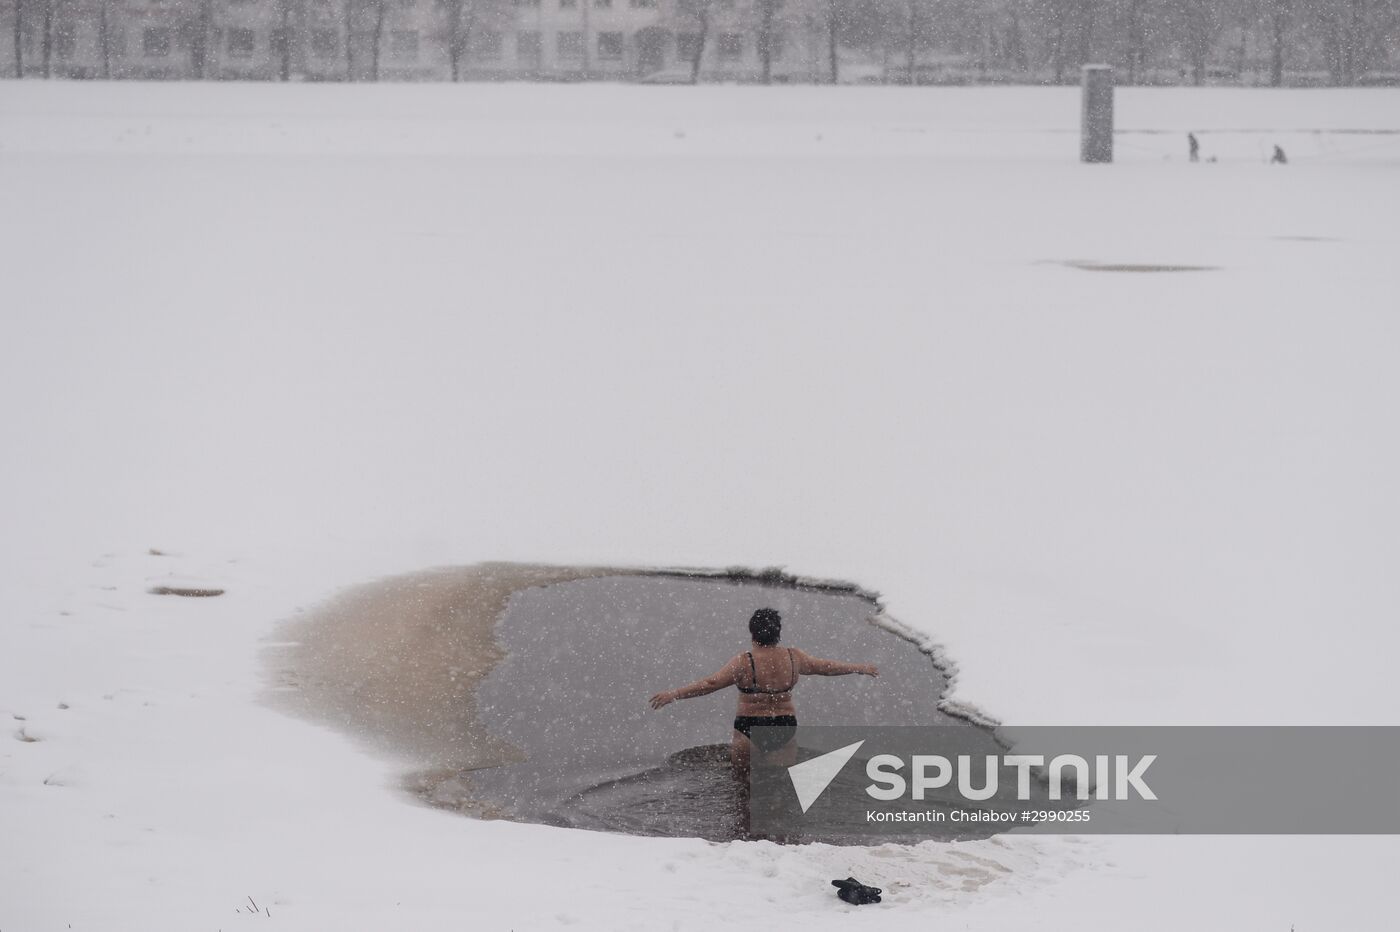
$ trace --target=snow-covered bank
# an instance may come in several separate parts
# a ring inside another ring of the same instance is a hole
[[[1019,886],[1032,887],[1091,858],[1088,852],[1065,858],[1052,838],[848,851],[821,846],[786,851],[770,844],[716,845],[695,840],[646,839],[467,819],[416,806],[399,787],[400,761],[366,755],[364,746],[270,711],[257,700],[261,678],[256,657],[266,619],[295,606],[300,594],[327,582],[291,580],[265,557],[214,561],[139,553],[102,555],[83,568],[87,581],[58,594],[51,611],[31,611],[4,633],[23,655],[6,652],[0,713],[36,741],[10,742],[0,751],[1,929],[224,927],[252,903],[297,928],[422,928],[466,920],[479,927],[653,929],[715,920],[733,901],[714,892],[718,882],[749,903],[829,914],[825,877],[858,873],[891,884],[890,904],[956,905],[1015,874]],[[228,585],[226,597],[196,600],[151,596],[143,590],[174,572]]]
[[[1393,723],[1399,457],[1395,428],[1397,157],[1382,146],[1349,155],[1328,135],[1280,169],[1250,156],[1202,166],[1128,149],[1111,169],[1074,164],[1074,99],[1070,92],[671,88],[282,88],[6,84],[0,96],[0,249],[6,338],[0,345],[6,586],[0,588],[0,713],[36,742],[0,737],[0,929],[221,927],[251,897],[292,928],[422,928],[472,918],[486,927],[689,928],[729,914],[899,928],[950,920],[966,927],[1362,929],[1384,911],[1393,839],[1014,839],[962,888],[964,848],[848,863],[853,854],[614,837],[463,820],[404,803],[391,761],[257,705],[257,648],[278,621],[359,581],[489,558],[574,563],[786,566],[880,589],[893,616],[931,633],[959,664],[958,695],[1011,723]],[[1396,128],[1397,92],[1120,92],[1120,127],[1134,128]],[[902,872],[916,885],[881,909],[846,916],[825,882],[848,873],[891,888]],[[1082,271],[1043,259],[1218,265],[1221,271],[1162,275]],[[146,594],[170,574],[227,588],[211,600]]]

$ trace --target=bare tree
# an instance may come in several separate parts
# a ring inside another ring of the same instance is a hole
[[[1020,5],[1017,1],[1009,5],[1005,39],[1003,45],[1004,56],[1007,62],[1014,68],[1020,71],[1025,71],[1028,66],[1028,60],[1022,26]]]
[[[379,81],[383,37],[386,21],[388,0],[343,0],[343,11],[345,38],[345,74],[348,81],[366,80]],[[363,59],[367,55],[369,68]]]
[[[842,8],[840,0],[827,0],[826,17],[827,52],[829,71],[829,82],[833,85],[839,84],[840,77],[839,68],[839,45],[842,20]]]
[[[13,0],[14,7],[13,28],[13,44],[15,75],[16,79],[22,79],[24,75],[24,59],[23,36],[25,0]]]
[[[279,77],[282,82],[289,82],[291,73],[293,36],[292,29],[292,14],[293,0],[279,0],[280,28],[280,38],[281,46],[280,50]]]
[[[42,76],[46,79],[51,77],[53,34],[53,16],[55,0],[42,0],[42,19],[41,50]]]
[[[1095,29],[1098,11],[1098,0],[1076,0],[1075,18],[1077,31],[1078,47],[1078,64],[1090,63],[1094,58],[1094,49]]]
[[[1032,56],[1037,66],[1048,64],[1051,70],[1052,83],[1060,84],[1066,81],[1077,56],[1086,55],[1092,45],[1093,27],[1089,21],[1083,5],[1086,0],[1026,0],[1026,12],[1032,23],[1030,34],[1040,39],[1039,54]]]
[[[1124,27],[1126,46],[1127,84],[1136,84],[1145,70],[1147,49],[1147,31],[1145,21],[1144,0],[1128,0],[1124,17]]]
[[[99,0],[99,50],[101,61],[101,75],[103,79],[111,79],[110,0]]]
[[[1285,67],[1285,58],[1287,50],[1287,39],[1292,26],[1293,0],[1269,0],[1268,22],[1270,37],[1270,85],[1274,87],[1282,86]]]
[[[373,21],[371,59],[372,65],[371,72],[373,81],[378,82],[380,78],[380,65],[387,4],[387,0],[372,0],[373,12]]]
[[[212,34],[212,23],[213,19],[212,4],[213,0],[199,0],[195,16],[184,25],[188,35],[192,69],[196,77],[201,80],[208,78],[211,55],[210,39]],[[103,9],[105,17],[108,0],[103,1]]]
[[[1370,65],[1379,36],[1377,17],[1379,4],[1372,0],[1333,0],[1313,7],[1313,13],[1320,28],[1325,59],[1331,82],[1336,85],[1354,84],[1360,76]]]
[[[1000,61],[1000,44],[999,37],[993,23],[990,8],[984,8],[979,17],[977,46],[978,44],[978,72],[983,81],[987,78],[988,70],[993,60]]]
[[[1054,72],[1054,83],[1058,85],[1064,82],[1065,74],[1067,67],[1067,41],[1065,23],[1067,17],[1064,5],[1064,0],[1052,0],[1050,11],[1052,20],[1051,45],[1051,56]]]
[[[447,0],[448,26],[446,36],[446,48],[449,60],[451,79],[454,83],[460,80],[461,62],[469,43],[474,19],[471,15],[472,8],[468,7],[467,0]]]
[[[345,80],[349,82],[355,79],[353,50],[354,44],[354,31],[353,0],[342,0],[341,10],[345,37],[344,41],[345,63]]]
[[[1221,5],[1213,0],[1183,0],[1180,12],[1183,42],[1189,62],[1192,83],[1197,86],[1203,85],[1207,76],[1207,62],[1220,28],[1222,12]]]
[[[713,13],[716,0],[683,0],[678,6],[678,12],[684,25],[688,29],[693,26],[694,41],[688,50],[688,63],[690,67],[690,84],[697,84],[700,78],[704,58],[713,24]],[[585,4],[592,0],[580,0]]]
[[[493,28],[507,13],[502,0],[446,0],[448,23],[443,37],[449,59],[452,81],[461,80],[463,63],[467,59],[481,28],[489,26]]]
[[[918,0],[906,0],[907,26],[905,38],[906,46],[906,83],[912,87],[916,82],[916,70],[919,28],[919,5]]]
[[[759,25],[757,37],[757,50],[760,60],[760,79],[763,84],[770,84],[772,79],[772,66],[774,35],[774,14],[777,0],[757,0],[759,15]]]
[[[1147,25],[1142,19],[1142,0],[1127,0],[1123,13],[1123,40],[1124,44],[1123,63],[1127,68],[1127,84],[1137,84],[1147,61]]]

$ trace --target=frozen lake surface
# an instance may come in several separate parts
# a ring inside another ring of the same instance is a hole
[[[163,85],[24,82],[0,90],[1,422],[4,428],[0,672],[0,929],[225,928],[251,894],[285,928],[489,928],[710,929],[741,911],[754,923],[895,930],[1140,928],[1362,929],[1389,913],[1396,838],[997,838],[909,847],[713,843],[460,818],[405,797],[403,761],[440,747],[490,756],[453,717],[416,722],[396,745],[367,745],[380,709],[347,705],[316,727],[265,706],[262,649],[276,651],[279,627],[360,582],[495,559],[607,565],[772,566],[879,587],[893,616],[922,626],[959,664],[951,692],[1012,724],[1392,724],[1400,719],[1391,666],[1400,648],[1399,316],[1400,90],[1120,89],[1116,165],[1078,165],[1074,89]],[[848,915],[828,881],[851,875],[886,888],[886,903]],[[451,585],[385,596],[452,613]],[[148,595],[154,586],[224,589],[207,600]],[[1171,274],[1106,271],[1103,267],[1212,266]],[[1216,163],[1187,163],[1186,131]],[[1291,164],[1267,165],[1271,144],[1284,145]],[[459,680],[490,672],[461,658]]]

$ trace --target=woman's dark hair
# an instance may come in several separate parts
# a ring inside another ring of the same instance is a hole
[[[749,622],[749,628],[753,642],[763,646],[772,646],[779,642],[781,634],[781,617],[776,610],[769,608],[761,608],[754,612]]]

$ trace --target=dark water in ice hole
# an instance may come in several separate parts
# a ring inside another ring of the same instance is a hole
[[[731,839],[744,837],[742,791],[729,768],[728,749],[737,695],[732,688],[651,711],[647,697],[706,675],[749,646],[746,621],[754,609],[771,605],[784,615],[783,643],[822,657],[878,664],[880,677],[803,677],[794,693],[800,725],[951,725],[966,729],[968,753],[1000,753],[988,732],[945,715],[935,707],[948,683],[926,654],[900,636],[869,622],[875,605],[860,596],[725,581],[629,576],[593,578],[522,590],[513,594],[496,626],[496,638],[507,655],[480,684],[476,695],[481,726],[523,751],[524,761],[486,769],[418,775],[415,790],[432,804],[488,817],[636,834]],[[837,837],[820,840],[868,844],[882,839]],[[802,759],[830,750],[802,748]],[[959,829],[959,838],[988,833]]]

